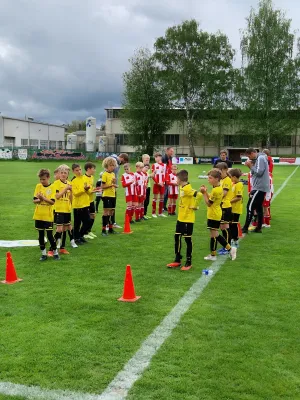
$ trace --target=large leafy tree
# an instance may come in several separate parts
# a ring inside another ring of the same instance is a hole
[[[143,48],[136,51],[134,57],[129,60],[131,64],[131,69],[123,75],[124,86],[123,99],[123,110],[121,115],[123,128],[128,133],[129,143],[133,145],[138,149],[146,152],[152,155],[155,148],[164,143],[164,134],[170,127],[172,123],[170,108],[170,97],[167,90],[158,78],[158,71],[155,60],[149,49]]]
[[[196,20],[188,20],[179,25],[168,28],[164,36],[157,39],[155,43],[155,57],[159,63],[161,80],[166,84],[172,96],[173,106],[183,110],[191,157],[195,155],[194,142],[197,135],[197,127],[202,126],[201,119],[204,112],[217,106],[219,110],[228,106],[228,97],[232,90],[233,69],[232,64],[234,53],[226,35],[220,33],[212,34],[200,30]]]
[[[68,125],[67,132],[70,133],[78,131],[86,131],[86,121],[84,120],[74,120],[69,124]]]
[[[269,147],[271,138],[277,138],[287,133],[291,134],[299,123],[299,92],[300,88],[299,73],[299,46],[296,42],[295,33],[291,32],[291,20],[286,18],[284,13],[280,10],[274,10],[272,0],[260,0],[258,10],[251,9],[250,15],[247,19],[247,28],[242,32],[241,47],[243,63],[241,74],[240,97],[242,109],[244,131],[248,133],[257,134]]]

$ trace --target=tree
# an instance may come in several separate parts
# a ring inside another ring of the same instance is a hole
[[[131,64],[131,69],[123,75],[124,86],[123,99],[123,110],[121,114],[123,129],[128,133],[129,143],[133,145],[141,151],[145,151],[151,155],[156,147],[164,143],[164,134],[170,127],[172,123],[171,117],[169,96],[167,91],[158,79],[158,72],[155,60],[152,55],[149,49],[142,48],[135,52],[134,57],[129,60]]]
[[[297,47],[295,33],[291,33],[291,20],[287,19],[281,10],[275,10],[271,0],[260,0],[258,12],[251,8],[250,15],[247,19],[247,28],[242,32],[241,47],[243,63],[241,74],[242,79],[239,93],[244,117],[243,127],[246,133],[257,134],[269,148],[271,138],[277,138],[293,131],[299,123],[299,117],[296,111],[299,107],[299,92],[300,88],[299,73],[300,60],[299,55],[299,41]],[[296,47],[298,53],[294,55]]]
[[[84,120],[73,120],[68,126],[67,132],[70,133],[78,131],[86,131],[86,121]]]
[[[226,98],[232,90],[232,85],[233,69],[232,64],[234,52],[229,43],[227,36],[220,33],[214,34],[210,34],[199,29],[197,21],[193,20],[188,20],[179,25],[168,28],[164,36],[157,39],[155,43],[155,58],[159,61],[161,79],[165,83],[172,95],[173,106],[184,110],[186,125],[186,131],[189,143],[190,155],[195,157],[194,143],[197,125],[195,121],[201,119],[201,111],[211,109],[216,106],[216,102],[218,98],[218,106],[225,107],[226,103],[220,100]]]

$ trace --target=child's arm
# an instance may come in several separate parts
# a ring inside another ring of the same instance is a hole
[[[58,199],[62,197],[63,197],[64,194],[68,191],[72,191],[72,186],[70,185],[66,185],[64,189],[61,191],[56,193],[55,197],[57,198],[55,199]]]
[[[42,193],[38,193],[40,194],[37,194],[38,199],[41,201],[43,201],[51,205],[52,205],[56,202],[55,201],[54,199],[49,199],[42,195]]]
[[[239,201],[241,201],[242,197],[242,196],[239,195],[235,197],[231,200],[231,204],[235,203]]]
[[[75,182],[72,181],[72,191],[74,196],[77,197],[78,197],[84,193],[85,193],[85,191],[83,186],[81,183],[80,185]]]
[[[208,207],[212,207],[210,206],[214,203],[209,199],[209,196],[207,192],[207,189],[203,184],[200,189],[200,190],[203,195],[205,202]]]

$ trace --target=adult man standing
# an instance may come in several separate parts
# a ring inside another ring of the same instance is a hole
[[[258,153],[254,148],[248,148],[245,152],[246,156],[248,156],[248,159],[245,164],[250,170],[252,178],[252,189],[249,195],[249,199],[247,205],[247,215],[245,223],[242,229],[243,233],[248,233],[248,229],[251,222],[254,214],[254,210],[256,210],[257,216],[257,226],[253,232],[260,233],[262,232],[263,214],[263,205],[265,194],[270,191],[270,182],[269,175],[268,162],[266,154],[262,153]]]
[[[127,153],[122,153],[118,155],[114,154],[110,156],[116,159],[115,160],[117,161],[117,166],[113,172],[114,172],[116,181],[116,184],[118,184],[118,180],[119,174],[120,166],[126,163],[128,163],[129,159],[129,157]],[[120,228],[122,227],[118,225],[115,220],[115,212],[114,215],[111,217],[114,228]],[[117,191],[116,193],[116,199],[117,197]]]
[[[174,148],[170,147],[167,147],[165,151],[165,153],[162,158],[162,163],[166,164],[166,172],[167,174],[171,173],[172,159],[174,155]],[[164,199],[164,208],[165,212],[167,210],[168,194],[168,187],[166,184],[165,188]]]
[[[232,168],[233,162],[231,160],[227,159],[227,152],[226,150],[222,150],[220,153],[220,158],[216,160],[214,164],[214,168],[215,168],[217,164],[223,162],[227,164],[228,168]]]

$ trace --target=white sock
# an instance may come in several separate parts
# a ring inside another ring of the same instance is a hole
[[[45,248],[43,251],[42,249],[42,255],[45,255],[43,256],[47,255],[47,252]]]

